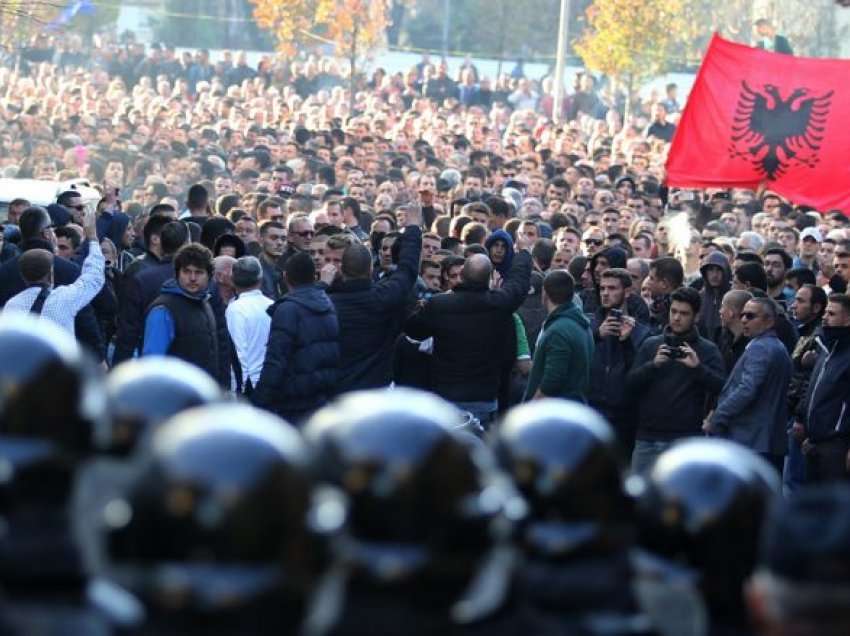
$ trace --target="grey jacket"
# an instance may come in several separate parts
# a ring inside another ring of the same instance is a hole
[[[789,417],[787,402],[787,392],[792,370],[791,360],[786,349],[774,331],[770,330],[753,339],[748,345],[733,369],[720,394],[712,422],[716,433],[738,442],[756,452],[783,456],[787,449],[787,429]]]

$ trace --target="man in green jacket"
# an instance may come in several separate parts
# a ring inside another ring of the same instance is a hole
[[[578,307],[573,304],[573,299],[575,283],[571,275],[565,270],[555,270],[548,273],[544,281],[542,297],[548,314],[535,352],[524,401],[549,397],[556,397],[585,402],[590,383],[590,370],[594,344],[589,322]]]

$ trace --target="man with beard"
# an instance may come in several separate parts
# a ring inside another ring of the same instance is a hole
[[[637,321],[627,308],[629,298],[636,298],[631,294],[632,278],[627,270],[612,268],[601,273],[599,288],[600,304],[592,319],[591,324],[595,345],[591,366],[591,380],[588,398],[589,404],[602,413],[613,426],[626,458],[630,458],[634,443],[634,421],[629,412],[630,401],[625,389],[626,377],[644,340],[649,336],[649,326]]]
[[[772,248],[767,250],[764,257],[764,265],[768,286],[767,292],[770,298],[776,301],[786,311],[794,299],[793,291],[786,285],[786,275],[792,266],[792,259],[782,248]]]

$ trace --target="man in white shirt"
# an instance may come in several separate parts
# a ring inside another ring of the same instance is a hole
[[[105,275],[105,260],[97,239],[96,212],[92,205],[86,209],[83,220],[85,236],[88,247],[88,254],[83,263],[80,276],[71,284],[54,287],[53,254],[45,249],[31,249],[22,254],[18,262],[21,275],[27,287],[9,300],[3,310],[34,313],[57,324],[75,336],[74,320],[77,314],[92,301],[104,285]]]
[[[242,385],[246,394],[250,394],[258,383],[264,362],[271,321],[267,311],[273,301],[262,293],[261,288],[263,274],[261,262],[254,256],[246,256],[237,260],[232,266],[232,280],[237,296],[227,307],[225,314],[228,329],[240,363],[242,374]]]

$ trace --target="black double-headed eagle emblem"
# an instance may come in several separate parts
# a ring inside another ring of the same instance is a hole
[[[778,87],[772,84],[765,84],[762,90],[754,90],[744,80],[734,116],[730,149],[730,156],[749,160],[768,180],[774,180],[786,174],[788,169],[800,165],[814,167],[819,161],[818,152],[822,144],[831,102],[834,90],[819,96],[812,96],[807,88],[796,88],[784,100]]]

